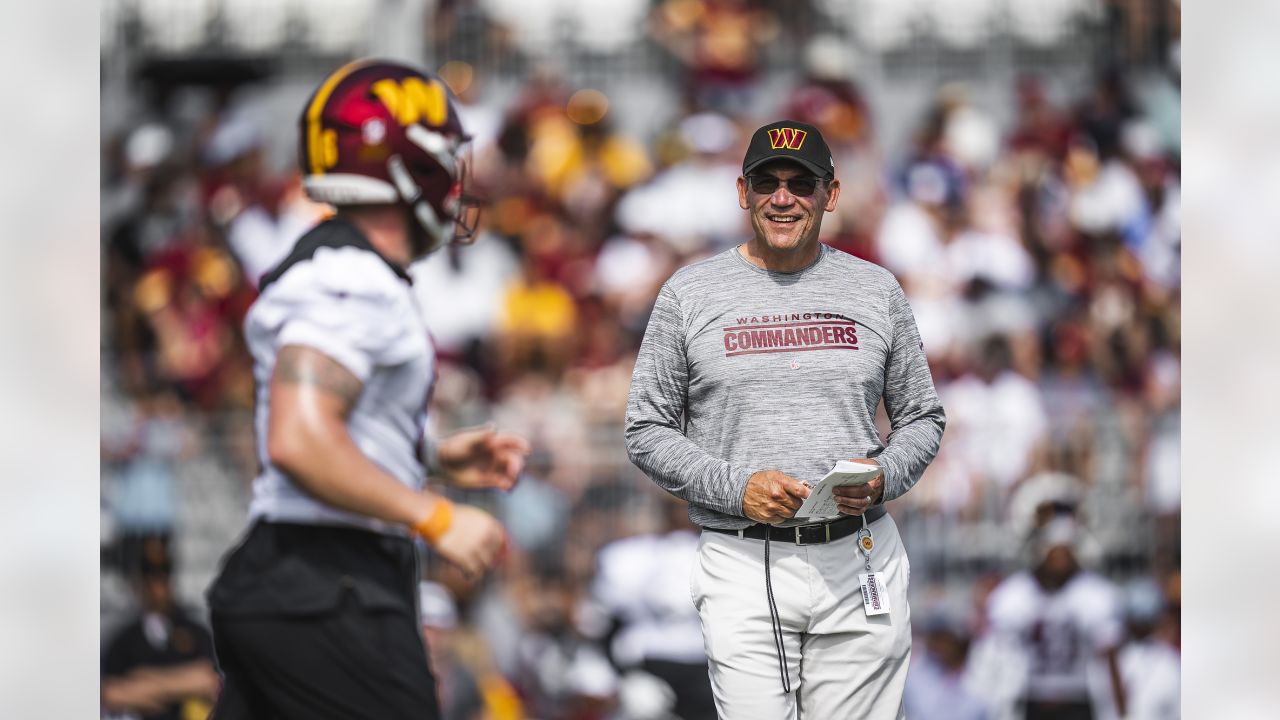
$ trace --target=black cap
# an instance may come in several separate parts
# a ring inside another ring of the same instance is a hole
[[[825,178],[834,176],[834,164],[830,150],[818,129],[809,124],[786,120],[764,125],[753,134],[743,162],[743,175],[745,176],[758,166],[772,160],[784,159],[798,163],[819,177]]]

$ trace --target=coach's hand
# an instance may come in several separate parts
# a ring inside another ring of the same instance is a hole
[[[838,486],[832,489],[833,497],[841,514],[859,516],[863,514],[882,497],[884,481],[883,470],[872,479],[866,483],[860,485]],[[875,459],[863,458],[853,458],[851,462],[880,466]]]
[[[458,566],[469,579],[478,577],[494,565],[506,541],[505,530],[493,516],[475,507],[460,504],[453,507],[452,524],[434,544],[434,548],[448,561]]]
[[[762,470],[753,474],[749,480],[743,499],[743,513],[749,518],[762,523],[777,523],[791,518],[811,492],[808,486],[778,470]]]

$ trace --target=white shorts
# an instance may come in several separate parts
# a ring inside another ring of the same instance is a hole
[[[902,699],[911,650],[910,615],[907,600],[910,566],[895,523],[888,514],[869,524],[875,539],[871,565],[888,589],[891,612],[869,617],[864,613],[859,577],[865,570],[863,557],[855,547],[855,535],[824,544],[802,546],[773,540],[770,544],[772,589],[781,623],[792,693],[784,693],[765,582],[763,541],[703,531],[691,579],[691,596],[700,616],[712,687],[720,720],[835,720],[843,717],[864,720],[893,720],[904,717]]]

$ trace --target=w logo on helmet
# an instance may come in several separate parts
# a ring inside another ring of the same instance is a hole
[[[800,150],[807,136],[807,131],[793,128],[778,128],[768,130],[771,147],[773,149],[781,149]]]

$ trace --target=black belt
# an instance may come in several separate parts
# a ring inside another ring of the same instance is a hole
[[[837,519],[821,523],[784,527],[778,527],[760,523],[738,530],[707,527],[701,528],[707,531],[752,539],[762,540],[768,535],[770,541],[793,543],[797,545],[822,544],[850,536],[862,528],[862,519],[858,516],[846,515]],[[868,523],[875,521],[885,514],[884,506],[870,508],[866,514]]]

